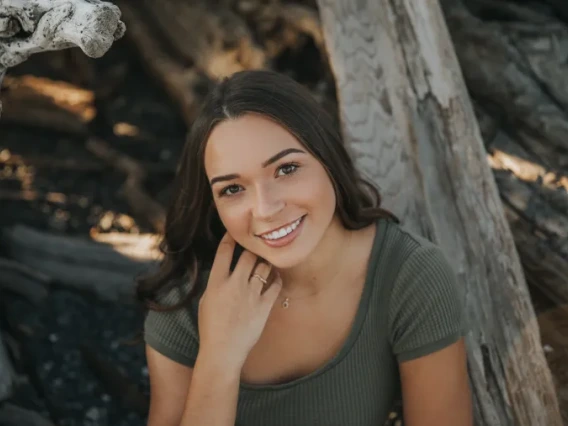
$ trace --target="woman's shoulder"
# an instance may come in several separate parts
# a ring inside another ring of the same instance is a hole
[[[421,253],[427,252],[431,253],[433,257],[439,257],[446,258],[441,247],[431,240],[411,230],[402,223],[397,223],[390,220],[384,220],[384,227],[380,228],[384,235],[382,235],[383,246],[380,255],[384,257],[388,257],[388,264],[401,266]]]
[[[436,291],[437,287],[454,286],[456,281],[456,271],[449,257],[441,247],[431,240],[409,229],[402,224],[387,220],[380,229],[383,234],[379,237],[382,242],[374,260],[376,275],[376,282],[381,282],[387,288],[383,290],[395,297],[401,292],[406,292],[419,286],[423,289],[429,287],[431,291]]]
[[[173,280],[168,288],[158,296],[156,302],[160,305],[166,307],[181,306],[172,310],[148,310],[144,323],[144,336],[145,342],[156,350],[169,358],[185,365],[193,366],[197,355],[199,338],[198,329],[198,311],[199,301],[209,275],[209,271],[204,271],[197,275],[197,280],[192,280],[185,277]]]
[[[389,294],[387,307],[390,339],[393,350],[399,361],[412,359],[440,349],[455,341],[467,331],[464,285],[458,279],[455,269],[441,247],[429,239],[415,233],[396,223],[390,223],[387,231],[386,264],[390,265],[391,271],[388,289]]]

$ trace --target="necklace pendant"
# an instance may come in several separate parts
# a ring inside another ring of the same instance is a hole
[[[285,298],[285,299],[282,303],[282,307],[286,309],[287,308],[289,307],[289,298]]]

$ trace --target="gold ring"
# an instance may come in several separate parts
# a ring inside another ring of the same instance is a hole
[[[252,277],[252,278],[256,278],[262,282],[262,283],[266,285],[267,284],[267,280],[258,274],[254,274]]]

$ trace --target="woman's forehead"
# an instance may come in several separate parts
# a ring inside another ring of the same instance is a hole
[[[296,148],[307,151],[302,145],[288,130],[271,120],[258,115],[252,115],[226,120],[215,127],[211,133],[205,149],[205,166],[211,174],[217,169],[226,169],[239,164],[246,167],[260,167],[263,162],[283,149]]]

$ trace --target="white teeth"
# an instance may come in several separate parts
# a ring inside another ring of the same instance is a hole
[[[261,236],[262,238],[270,240],[275,240],[283,237],[289,234],[294,230],[295,230],[300,223],[302,219],[303,218],[300,218],[289,226],[272,232]]]

